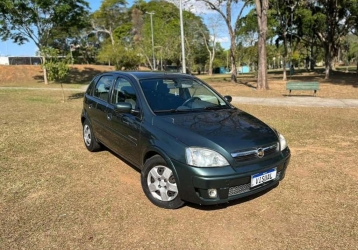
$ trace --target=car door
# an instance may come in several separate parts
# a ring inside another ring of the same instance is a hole
[[[139,164],[139,159],[138,155],[139,147],[141,124],[140,104],[137,98],[137,94],[135,89],[130,81],[123,77],[118,77],[115,82],[111,97],[110,103],[107,107],[107,114],[112,118],[108,120],[111,132],[111,149],[113,150],[124,158],[136,165]],[[126,102],[132,104],[132,111],[129,113],[119,113],[114,110],[114,104],[118,103],[121,102]]]
[[[107,118],[106,107],[107,109],[111,88],[112,88],[114,76],[109,74],[107,75],[102,75],[98,80],[95,86],[93,93],[93,98],[88,100],[88,115],[90,118],[91,122],[96,138],[106,145],[108,144],[108,136],[107,138],[108,130]]]

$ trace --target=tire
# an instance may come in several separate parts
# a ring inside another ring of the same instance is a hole
[[[176,209],[184,205],[184,202],[180,198],[179,193],[174,175],[171,169],[167,165],[166,161],[159,155],[155,155],[147,160],[144,165],[141,175],[141,182],[143,190],[148,199],[155,205],[162,208],[171,209]]]
[[[92,128],[88,120],[85,120],[83,123],[83,137],[84,143],[87,149],[91,152],[95,152],[100,150],[101,149],[101,145],[98,143],[96,139]]]

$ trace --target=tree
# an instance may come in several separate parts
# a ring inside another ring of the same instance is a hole
[[[288,44],[290,40],[291,56],[293,52],[292,39],[293,35],[292,32],[293,22],[292,18],[293,16],[293,12],[297,4],[297,0],[290,3],[286,0],[276,0],[271,2],[272,11],[270,12],[270,16],[274,18],[277,24],[275,28],[275,32],[277,36],[276,41],[276,46],[279,47],[279,45],[282,41],[283,49],[282,59],[283,63],[283,80],[287,80],[286,70],[286,66],[288,54]],[[287,4],[293,4],[289,6]],[[289,31],[289,26],[291,28]]]
[[[238,27],[236,35],[236,39],[237,47],[238,51],[240,51],[238,58],[239,62],[239,67],[243,63],[247,65],[251,65],[251,69],[254,70],[258,62],[258,52],[257,48],[258,34],[258,26],[256,10],[252,9],[246,16],[241,18],[237,20],[236,26]]]
[[[329,79],[330,71],[334,68],[333,61],[338,54],[340,48],[343,47],[344,37],[357,25],[356,22],[358,14],[358,7],[357,9],[358,1],[356,0],[320,0],[316,1],[305,1],[304,4],[312,11],[313,25],[314,35],[318,38],[325,53],[325,79]]]
[[[257,89],[261,90],[265,90],[269,88],[267,78],[267,53],[266,48],[267,26],[267,15],[269,6],[268,4],[268,0],[255,0],[256,6],[257,17],[259,30],[258,43],[258,53],[259,55],[258,72]]]
[[[23,0],[21,1],[5,0],[0,1],[0,37],[4,40],[10,39],[19,44],[22,44],[31,40],[35,43],[39,51],[41,51],[48,46],[50,41],[60,30],[62,34],[67,33],[69,36],[73,31],[76,26],[78,30],[86,26],[89,6],[85,0]],[[48,85],[46,67],[44,67],[44,83]],[[45,57],[43,57],[43,64],[46,64]]]
[[[307,54],[306,55],[305,60],[305,66],[307,69],[314,70],[315,63],[313,62],[320,59],[322,53],[321,44],[317,38],[315,34],[315,28],[316,22],[315,18],[312,14],[312,11],[309,7],[308,9],[306,4],[298,4],[298,5],[294,14],[295,15],[294,22],[296,22],[297,31],[295,36],[300,43],[303,48],[303,53]]]
[[[91,17],[92,32],[98,37],[102,44],[99,54],[101,61],[107,56],[107,61],[110,65],[112,59],[116,60],[112,63],[117,64],[118,48],[121,45],[120,38],[125,28],[128,33],[130,29],[127,24],[130,24],[130,19],[126,5],[127,4],[125,0],[103,0],[99,9],[92,14]],[[108,44],[107,39],[109,39],[109,43]]]
[[[217,48],[217,43],[216,41],[218,34],[219,29],[222,24],[220,19],[219,21],[218,17],[208,18],[208,25],[211,32],[207,32],[207,30],[203,29],[201,28],[203,27],[198,27],[198,32],[202,35],[202,39],[205,45],[205,47],[209,55],[209,68],[208,72],[210,76],[212,75],[213,67],[213,63],[214,61]]]
[[[46,63],[45,61],[44,67],[47,69],[49,82],[50,81],[60,81],[62,90],[63,102],[65,102],[65,96],[62,83],[62,80],[68,75],[69,69],[68,64],[71,59],[68,55],[66,58],[60,58],[59,55],[59,50],[52,48],[47,47],[49,48],[44,47],[41,51],[43,57],[47,58]]]
[[[92,27],[95,33],[99,35],[103,35],[105,34],[109,36],[112,45],[114,46],[115,44],[114,34],[115,30],[128,20],[127,16],[126,1],[124,0],[103,0],[101,5],[99,9],[93,13],[91,17],[91,21]]]
[[[191,67],[196,64],[202,65],[204,63],[208,60],[210,65],[210,56],[215,59],[215,55],[218,45],[216,42],[216,37],[214,25],[218,26],[216,28],[217,30],[220,24],[220,20],[214,24],[209,20],[210,30],[214,32],[210,34],[209,30],[201,18],[188,11],[184,11],[183,16],[184,30],[185,36],[185,49],[187,61],[187,65],[190,69]],[[212,41],[215,40],[215,42]]]
[[[124,45],[122,41],[116,41],[116,38],[115,41],[115,49],[113,49],[113,45],[109,42],[103,43],[101,49],[100,53],[98,55],[97,60],[100,62],[108,62],[108,60],[112,61],[114,65],[117,70],[137,70],[141,60],[140,56],[138,56],[138,52],[132,47],[126,44],[125,43]]]
[[[132,11],[132,22],[133,24],[132,29],[134,34],[133,39],[135,45],[145,59],[146,65],[154,70],[153,59],[153,49],[154,53],[155,61],[164,55],[165,61],[170,62],[180,63],[180,37],[179,14],[177,7],[173,4],[165,1],[152,1],[147,3],[141,2],[135,5]],[[154,44],[152,44],[152,35],[153,39]]]
[[[208,0],[196,0],[203,2],[211,9],[217,12],[221,15],[225,22],[227,26],[229,32],[230,40],[230,50],[231,72],[231,82],[237,82],[236,58],[236,44],[235,40],[237,31],[237,26],[235,25],[237,21],[234,24],[234,28],[232,25],[232,6],[239,3],[239,0],[219,0],[215,2]],[[236,18],[237,20],[241,17],[245,7],[249,5],[252,1],[244,0],[239,13]]]
[[[132,17],[134,36],[133,38],[136,45],[146,60],[147,65],[152,68],[153,47],[152,40],[152,25],[153,23],[154,56],[157,63],[160,57],[160,62],[164,61],[164,63],[169,65],[174,64],[177,66],[181,65],[182,58],[181,51],[181,47],[179,13],[178,7],[174,4],[166,1],[160,0],[161,1],[140,2],[132,6],[137,9],[135,13],[132,12]],[[206,27],[200,18],[192,13],[187,11],[183,11],[186,52],[186,58],[189,63],[188,65],[189,68],[197,62],[203,60],[203,56],[202,53],[204,45],[203,41],[197,27],[206,30]],[[152,15],[152,23],[150,19]]]

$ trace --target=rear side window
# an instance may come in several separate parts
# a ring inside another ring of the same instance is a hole
[[[105,101],[108,101],[109,93],[113,83],[113,76],[107,75],[105,75],[100,78],[96,85],[94,93],[94,96]]]

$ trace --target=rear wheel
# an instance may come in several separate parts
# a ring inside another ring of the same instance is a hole
[[[90,152],[94,152],[100,150],[101,146],[100,145],[97,141],[94,135],[93,130],[90,124],[86,119],[83,123],[83,135],[84,143],[86,147]]]
[[[175,209],[183,206],[184,202],[180,198],[179,193],[174,175],[171,169],[167,165],[167,164],[161,156],[157,155],[148,159],[145,163],[143,170],[141,174],[141,182],[143,190],[149,200],[154,204],[160,207],[170,209]]]

